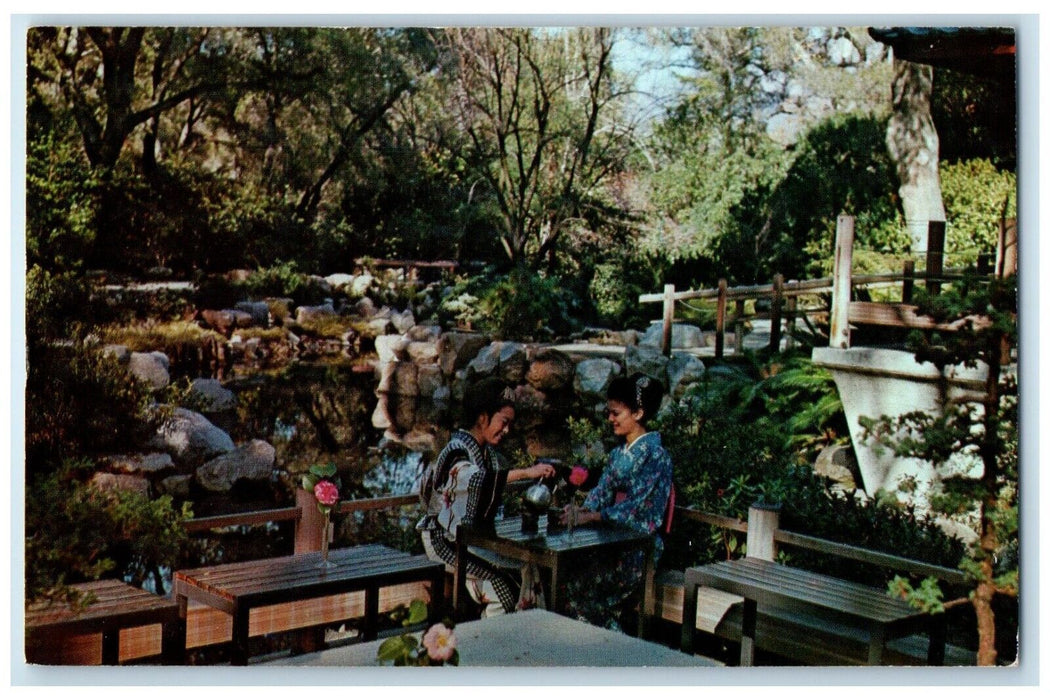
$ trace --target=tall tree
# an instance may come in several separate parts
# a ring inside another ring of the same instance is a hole
[[[931,66],[894,59],[893,100],[893,114],[888,124],[886,140],[887,147],[896,165],[901,202],[911,239],[913,252],[919,253],[927,251],[928,225],[930,221],[945,221],[945,212],[942,200],[938,170],[939,156],[939,140],[931,115],[931,98],[933,86],[933,70]]]
[[[623,93],[615,87],[611,62],[613,32],[605,27],[549,30],[516,28],[508,29],[464,29],[447,32],[447,48],[459,57],[452,103],[462,128],[469,136],[473,158],[480,166],[480,176],[501,215],[500,241],[510,262],[535,265],[553,258],[561,240],[571,229],[593,225],[604,216],[601,188],[622,167],[629,148],[629,125],[622,121],[616,105]]]

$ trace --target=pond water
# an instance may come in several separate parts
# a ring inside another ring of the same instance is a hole
[[[434,457],[457,425],[458,406],[409,397],[400,399],[376,393],[377,382],[372,368],[342,364],[295,363],[276,371],[240,370],[223,383],[239,397],[236,412],[211,417],[240,445],[252,439],[262,439],[275,447],[278,473],[288,476],[265,486],[239,488],[225,495],[194,494],[194,512],[198,516],[294,505],[294,490],[300,475],[315,463],[335,463],[340,477],[344,499],[412,493],[416,489],[421,461]],[[511,461],[536,456],[563,456],[568,450],[568,436],[564,418],[535,419],[523,416],[499,449]]]

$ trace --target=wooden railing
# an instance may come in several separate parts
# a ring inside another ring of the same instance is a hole
[[[694,300],[715,301],[715,357],[723,358],[727,328],[733,328],[737,354],[743,350],[743,325],[753,319],[770,319],[769,349],[776,351],[781,346],[783,323],[788,323],[787,343],[793,342],[796,322],[801,319],[813,328],[812,321],[827,317],[829,326],[829,346],[842,348],[849,347],[849,328],[851,323],[912,328],[939,327],[930,319],[919,315],[911,302],[916,281],[924,284],[929,292],[936,293],[942,283],[964,279],[963,270],[943,269],[944,222],[930,222],[928,251],[923,272],[916,272],[914,259],[905,261],[901,272],[857,275],[852,274],[853,218],[840,215],[836,232],[835,267],[832,277],[787,282],[779,272],[770,284],[730,287],[725,279],[719,280],[718,287],[677,292],[673,284],[666,284],[662,293],[641,294],[638,303],[663,303],[662,349],[665,355],[670,355],[676,303]],[[1003,221],[1000,228],[999,247],[993,269],[989,256],[979,257],[978,271],[1002,277],[1016,271],[1016,222]],[[862,287],[867,289],[900,287],[900,301],[879,303],[853,300],[855,290]],[[768,300],[770,312],[746,314],[746,301]],[[817,301],[801,307],[799,300],[805,296]],[[734,313],[728,314],[730,301],[735,305]],[[831,299],[830,306],[822,299],[829,295]]]
[[[780,529],[778,510],[754,506],[748,512],[748,521],[680,506],[675,506],[675,518],[701,523],[747,534],[747,555],[770,559],[775,559],[779,544],[797,547],[832,556],[917,575],[932,576],[948,584],[964,584],[969,580],[962,571],[921,561]]]

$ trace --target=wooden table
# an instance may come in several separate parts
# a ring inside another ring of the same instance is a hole
[[[117,580],[102,580],[72,586],[81,593],[94,595],[95,601],[82,610],[75,610],[65,603],[37,603],[26,608],[25,619],[26,655],[28,663],[46,663],[46,647],[55,644],[60,637],[102,633],[101,663],[105,665],[119,665],[120,630],[155,624],[162,625],[161,653],[163,662],[169,664],[182,663],[185,646],[185,628],[178,603],[174,600],[132,586]]]
[[[561,607],[558,591],[561,578],[566,568],[586,557],[609,556],[628,550],[639,549],[644,552],[643,595],[638,631],[639,637],[646,638],[648,620],[653,611],[654,540],[652,536],[626,527],[609,523],[598,523],[577,527],[571,534],[563,528],[548,534],[546,515],[540,517],[538,531],[531,533],[522,533],[520,516],[497,521],[493,529],[459,527],[457,531],[457,557],[454,578],[453,608],[458,618],[462,620],[462,605],[466,595],[466,559],[464,554],[469,547],[477,547],[526,563],[542,566],[550,572],[550,591],[547,599],[550,610],[559,611]]]
[[[614,666],[637,667],[706,667],[721,666],[719,662],[705,657],[688,655],[657,644],[575,620],[541,609],[533,609],[459,624],[453,630],[460,655],[460,665],[464,667],[609,667]],[[263,662],[269,666],[335,666],[342,667],[379,666],[376,656],[380,640]],[[415,633],[417,641],[422,633]]]
[[[924,613],[876,588],[842,580],[765,560],[746,557],[738,560],[725,561],[685,570],[683,621],[696,619],[697,587],[708,586],[744,597],[741,639],[740,666],[752,666],[754,661],[755,629],[758,604],[788,606],[825,617],[859,623],[870,631],[868,665],[880,665],[885,644],[888,640],[925,630],[929,632],[928,661],[930,665],[943,665],[945,645],[945,616]],[[694,625],[683,623],[681,649],[687,652],[692,649]]]
[[[249,616],[252,608],[287,602],[365,590],[365,618],[362,632],[365,639],[376,639],[378,620],[378,593],[380,588],[403,583],[430,581],[432,599],[429,608],[432,619],[440,618],[443,607],[444,565],[421,555],[411,555],[380,545],[365,545],[356,547],[330,550],[330,560],[339,566],[322,569],[320,553],[314,552],[175,572],[175,596],[184,612],[190,598],[232,615],[232,665],[246,665],[249,655]]]

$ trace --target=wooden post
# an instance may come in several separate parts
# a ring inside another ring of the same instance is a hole
[[[662,342],[662,351],[665,356],[670,357],[671,355],[672,335],[674,314],[674,302],[675,286],[672,284],[665,284],[664,292],[663,313]]]
[[[915,264],[914,260],[905,260],[903,268],[902,299],[902,304],[911,304],[914,291],[914,280]]]
[[[782,331],[781,327],[782,321],[783,289],[784,279],[782,273],[775,273],[773,283],[773,289],[770,320],[770,341],[769,348],[771,353],[779,352]]]
[[[735,305],[734,328],[734,348],[735,354],[739,356],[743,353],[743,319],[745,311],[745,299],[738,299]]]
[[[719,359],[723,358],[724,354],[727,295],[727,280],[723,278],[718,281],[718,290],[716,318],[716,336],[715,357]]]
[[[928,245],[926,261],[926,268],[927,280],[926,284],[927,292],[932,296],[940,293],[941,283],[939,279],[929,279],[938,278],[943,274],[945,231],[945,221],[929,221],[928,226]]]
[[[793,348],[795,343],[796,322],[798,303],[798,296],[794,294],[785,298],[785,303],[787,314],[788,333],[785,339],[785,347],[788,349]]]
[[[832,303],[830,325],[830,338],[829,347],[845,349],[849,347],[850,338],[849,329],[849,308],[851,299],[852,279],[852,259],[854,232],[854,218],[847,215],[839,215],[837,221],[833,279]]]
[[[779,526],[780,506],[755,503],[749,508],[746,544],[746,556],[771,561],[775,560],[777,552],[777,547],[774,535]]]
[[[996,261],[996,272],[998,277],[1005,277],[1017,272],[1017,219],[1007,219],[1000,222]]]
[[[321,542],[324,518],[317,506],[317,502],[313,494],[301,488],[295,490],[296,504],[301,510],[301,517],[296,522],[294,546],[294,553],[321,551]]]

